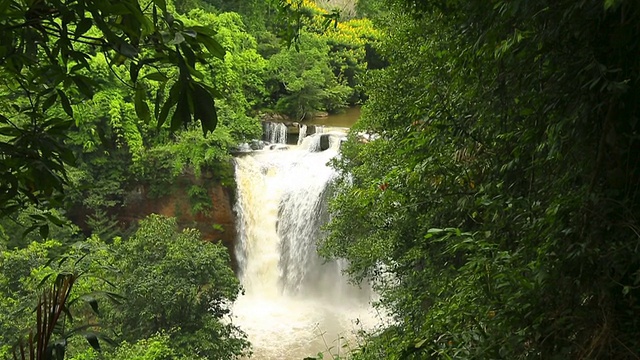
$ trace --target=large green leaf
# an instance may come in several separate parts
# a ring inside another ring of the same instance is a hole
[[[134,105],[136,112],[137,116],[146,123],[149,123],[150,119],[150,110],[148,105],[146,101],[146,91],[143,85],[141,83],[137,84],[136,91],[134,99]]]
[[[218,120],[215,105],[214,99],[207,89],[198,83],[194,83],[193,86],[194,110],[194,119],[202,121],[201,122],[204,134],[206,136],[208,132],[213,132],[217,125]]]

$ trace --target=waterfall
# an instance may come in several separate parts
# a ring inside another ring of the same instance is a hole
[[[298,141],[298,145],[302,144],[303,141],[307,134],[307,125],[301,124],[299,127],[299,134]]]
[[[319,152],[320,134],[304,137],[300,145],[279,151],[265,149],[235,158],[238,193],[235,208],[238,218],[238,240],[236,247],[240,278],[246,294],[240,297],[233,308],[234,323],[246,332],[254,347],[254,359],[300,359],[327,350],[327,345],[333,348],[334,354],[341,349],[334,341],[340,337],[349,338],[351,333],[367,323],[373,322],[369,304],[371,293],[367,286],[358,287],[348,284],[342,273],[344,263],[320,259],[316,252],[316,243],[323,234],[321,229],[328,219],[327,200],[329,190],[328,185],[337,173],[326,164],[338,153],[343,134],[322,134],[329,140],[327,149]]]
[[[266,122],[266,121],[262,123],[263,125],[263,140],[271,143],[286,144],[287,140],[287,127],[284,123],[272,122]]]

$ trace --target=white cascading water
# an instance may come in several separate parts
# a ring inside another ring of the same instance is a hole
[[[270,143],[275,144],[287,144],[287,127],[284,123],[272,122],[262,122],[263,126],[264,140]]]
[[[322,234],[321,228],[328,218],[326,200],[329,182],[337,175],[327,164],[338,152],[343,135],[329,134],[329,149],[320,152],[320,133],[305,137],[300,146],[292,146],[284,150],[259,150],[235,159],[238,194],[235,208],[238,218],[238,241],[236,249],[241,281],[246,293],[233,305],[233,322],[246,332],[253,346],[253,359],[301,359],[321,352],[345,355],[344,342],[349,340],[353,346],[353,332],[373,325],[375,321],[370,304],[371,292],[367,286],[356,287],[349,284],[341,272],[344,264],[334,261],[326,262],[316,254],[316,242]]]
[[[297,145],[301,145],[304,139],[307,135],[307,125],[301,124],[299,127],[299,133]]]

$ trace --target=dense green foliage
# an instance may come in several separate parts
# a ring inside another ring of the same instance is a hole
[[[372,279],[391,318],[384,327],[368,335],[353,356],[365,359],[623,359],[640,357],[640,193],[639,93],[640,89],[640,5],[632,0],[485,1],[359,0],[355,10],[376,19],[338,17],[311,1],[130,0],[122,1],[0,0],[0,216],[0,358],[9,358],[15,342],[26,339],[21,348],[38,347],[43,354],[27,358],[122,359],[228,359],[246,355],[249,343],[227,317],[228,307],[240,290],[223,245],[202,242],[197,231],[178,229],[176,220],[152,216],[134,225],[117,218],[129,203],[170,193],[177,179],[195,178],[186,191],[193,215],[208,213],[214,205],[199,176],[232,185],[231,151],[240,143],[260,137],[260,115],[279,112],[297,121],[366,101],[362,117],[333,165],[343,174],[335,186],[329,235],[319,246],[324,255],[348,259],[354,280]],[[85,235],[64,217],[75,219]]]
[[[38,280],[33,278],[46,265],[48,253],[60,248],[60,243],[52,240],[43,243],[33,242],[26,248],[14,251],[3,251],[1,260],[0,289],[2,295],[0,307],[1,318],[0,339],[1,348],[0,355],[4,351],[7,357],[12,345],[17,343],[23,332],[30,324],[25,305],[33,301],[33,295]]]
[[[219,244],[203,243],[195,230],[189,229],[179,232],[174,218],[168,220],[158,216],[152,216],[140,222],[136,235],[116,246],[116,265],[121,274],[116,283],[125,299],[117,309],[114,316],[126,340],[137,341],[150,336],[162,330],[175,330],[171,337],[184,354],[193,354],[209,359],[219,358],[223,353],[228,356],[241,354],[246,344],[240,339],[238,330],[230,324],[221,324],[218,320],[228,313],[228,304],[234,300],[239,291],[239,284],[228,264],[229,260],[227,249]]]
[[[3,99],[0,111],[2,161],[0,168],[3,177],[0,210],[3,216],[19,209],[25,198],[34,203],[48,203],[59,205],[61,198],[53,196],[62,192],[66,180],[65,165],[74,165],[74,156],[63,141],[74,117],[73,103],[92,98],[100,87],[99,79],[89,77],[94,69],[90,61],[92,56],[104,57],[108,69],[127,65],[129,76],[124,84],[136,92],[129,105],[141,120],[149,122],[152,113],[146,101],[146,86],[140,75],[149,76],[161,85],[154,97],[157,127],[161,127],[174,107],[170,128],[174,130],[198,120],[205,133],[214,130],[218,123],[213,97],[216,90],[204,84],[196,63],[205,63],[209,57],[224,58],[225,50],[214,37],[216,32],[202,26],[187,27],[173,15],[165,0],[152,1],[143,6],[136,0],[112,2],[98,1],[35,1],[7,0],[0,4],[0,72],[4,80],[0,92]],[[177,71],[177,76],[169,78],[161,72],[173,70]],[[114,114],[118,110],[113,102],[118,99],[111,97],[109,103]],[[172,89],[164,96],[165,87]],[[118,115],[112,114],[113,121],[117,121]],[[131,127],[122,127],[126,134]]]
[[[153,352],[151,348],[162,347],[161,358],[217,359],[237,357],[245,352],[248,345],[242,333],[224,318],[228,312],[227,306],[235,299],[239,291],[239,284],[230,267],[227,250],[223,245],[203,242],[198,232],[189,228],[179,232],[175,220],[154,215],[142,221],[136,233],[129,239],[118,239],[114,244],[106,244],[96,237],[90,238],[66,248],[61,241],[33,242],[23,249],[3,251],[0,272],[0,289],[2,293],[0,339],[3,345],[0,349],[3,359],[8,357],[13,346],[31,326],[37,315],[30,310],[40,301],[36,295],[42,287],[59,278],[59,274],[72,276],[75,282],[64,306],[63,327],[54,329],[51,344],[67,338],[66,354],[79,359],[97,358],[92,350],[101,346],[107,353],[107,358],[120,359],[123,354],[135,359],[136,353]],[[98,339],[113,343],[117,347],[106,347],[99,342],[85,344],[73,339],[73,335],[85,336],[88,340]]]
[[[390,10],[378,13],[385,29],[380,50],[390,67],[372,72],[365,83],[370,97],[360,122],[334,165],[344,173],[336,188],[329,238],[322,244],[322,252],[351,260],[350,273],[357,279],[368,276],[378,283],[382,305],[390,311],[392,323],[369,337],[356,358],[382,359],[432,358],[453,359],[632,359],[640,355],[640,256],[638,250],[640,243],[640,139],[638,129],[640,86],[640,8],[636,1],[537,1],[501,0],[471,1],[389,1]]]
[[[225,50],[224,58],[211,58],[207,65],[198,65],[194,68],[202,85],[210,88],[216,92],[217,124],[216,131],[206,136],[193,125],[179,131],[138,117],[139,99],[150,108],[155,107],[152,99],[169,97],[171,92],[167,82],[180,76],[177,69],[140,68],[135,86],[126,85],[132,81],[130,68],[116,66],[86,43],[77,45],[78,51],[85,51],[87,64],[91,70],[92,79],[98,87],[90,100],[71,105],[75,121],[64,133],[65,143],[76,166],[60,174],[68,176],[64,208],[73,210],[72,217],[91,226],[96,222],[107,228],[116,227],[115,215],[135,199],[134,192],[142,190],[144,195],[152,198],[169,194],[178,177],[189,172],[198,177],[205,169],[225,185],[232,184],[230,151],[239,143],[260,137],[261,127],[256,115],[263,111],[278,111],[296,117],[321,111],[335,111],[361,100],[361,94],[356,91],[357,77],[366,66],[365,44],[375,40],[377,35],[369,22],[359,21],[355,26],[343,25],[322,34],[324,11],[308,3],[309,11],[298,51],[288,47],[263,27],[257,36],[270,38],[271,53],[263,55],[255,36],[247,31],[242,16],[236,13],[215,13],[185,4],[179,6],[184,13],[173,16],[188,28],[206,28],[215,33],[215,39]],[[53,107],[53,115],[65,116],[64,110]],[[144,87],[143,95],[137,85]]]
[[[92,211],[111,215],[126,202],[126,193],[144,183],[155,189],[163,188],[185,170],[199,174],[203,167],[210,167],[225,182],[229,183],[229,152],[237,143],[260,137],[259,113],[278,111],[296,118],[322,111],[334,112],[362,100],[362,95],[355,91],[357,70],[366,67],[363,39],[373,40],[377,36],[370,25],[356,27],[359,31],[347,31],[348,39],[340,43],[341,50],[333,48],[332,39],[343,30],[334,28],[329,35],[323,34],[335,16],[309,2],[224,3],[192,1],[153,1],[143,5],[134,0],[97,5],[92,2],[78,1],[70,5],[54,0],[34,3],[15,0],[2,3],[0,20],[3,42],[0,54],[0,64],[6,80],[0,86],[0,147],[2,151],[2,215],[12,215],[26,203],[35,203],[44,208],[69,207],[69,201]],[[269,39],[266,47],[259,48],[256,38]],[[309,65],[301,64],[302,59],[309,59]],[[245,18],[253,32],[246,30]],[[62,196],[72,188],[70,197]],[[244,15],[220,11],[238,11]],[[197,127],[205,131],[197,135]]]
[[[165,360],[169,359],[184,360],[195,360],[200,358],[194,356],[187,356],[178,354],[175,349],[171,346],[171,341],[169,335],[162,333],[158,333],[147,339],[141,340],[134,343],[123,342],[114,352],[107,355],[110,358],[121,360]],[[99,360],[103,358],[101,354],[92,349],[88,349],[81,353],[74,355],[70,360]]]
[[[215,206],[200,177],[228,186],[233,184],[230,152],[240,143],[261,137],[259,114],[278,111],[298,119],[320,111],[336,112],[365,98],[356,88],[367,62],[365,47],[378,37],[369,21],[333,24],[337,15],[317,7],[313,2],[139,1],[40,1],[0,0],[0,71],[4,76],[0,89],[0,358],[11,358],[15,349],[19,358],[132,359],[228,359],[246,354],[249,345],[227,316],[228,306],[238,294],[239,284],[229,266],[230,260],[223,245],[202,242],[196,230],[178,230],[175,220],[151,217],[139,223],[122,217],[128,205],[172,193],[176,186],[187,186],[192,216],[207,214]]]
[[[346,101],[352,91],[348,86],[338,83],[329,66],[328,51],[329,49],[325,41],[318,36],[304,34],[301,38],[301,44],[299,50],[289,49],[276,54],[270,58],[270,71],[277,87],[274,91],[278,100],[275,105],[275,110],[301,120],[312,116],[314,111],[323,110],[334,110],[346,107]]]
[[[251,93],[257,85],[255,78],[259,78],[263,70],[253,37],[242,30],[240,18],[235,14],[222,14],[218,16],[200,11],[193,11],[187,16],[178,17],[187,24],[215,29],[218,33],[217,39],[228,50],[224,59],[213,61],[216,71],[200,69],[203,83],[221,93],[221,97],[216,103],[218,110],[218,122],[216,131],[206,136],[196,128],[191,126],[179,132],[172,132],[166,127],[159,128],[154,124],[146,123],[137,117],[131,100],[135,97],[135,89],[121,86],[119,79],[128,77],[126,69],[117,68],[111,70],[102,57],[98,56],[88,59],[95,70],[94,78],[104,84],[101,91],[96,93],[92,100],[76,107],[76,125],[68,132],[70,144],[78,161],[77,167],[69,172],[71,186],[68,190],[67,200],[92,212],[104,212],[110,216],[127,203],[127,195],[142,184],[147,187],[151,196],[166,194],[171,191],[171,184],[183,173],[190,171],[199,176],[203,168],[211,169],[221,181],[229,182],[229,151],[240,142],[259,137],[261,128],[258,121],[248,115]],[[150,81],[147,85],[160,91],[161,86]],[[244,46],[231,46],[240,42]],[[171,76],[171,72],[166,72],[163,76]],[[148,76],[142,70],[140,76]]]

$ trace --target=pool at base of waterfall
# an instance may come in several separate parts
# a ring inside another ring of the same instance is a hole
[[[248,296],[242,296],[237,301],[234,307],[233,323],[246,332],[252,344],[252,359],[265,360],[301,359],[323,353],[325,358],[330,358],[329,353],[343,356],[357,346],[357,333],[362,330],[369,330],[376,324],[376,318],[371,307],[364,304],[340,305],[306,299],[299,299],[287,297],[264,299]]]

